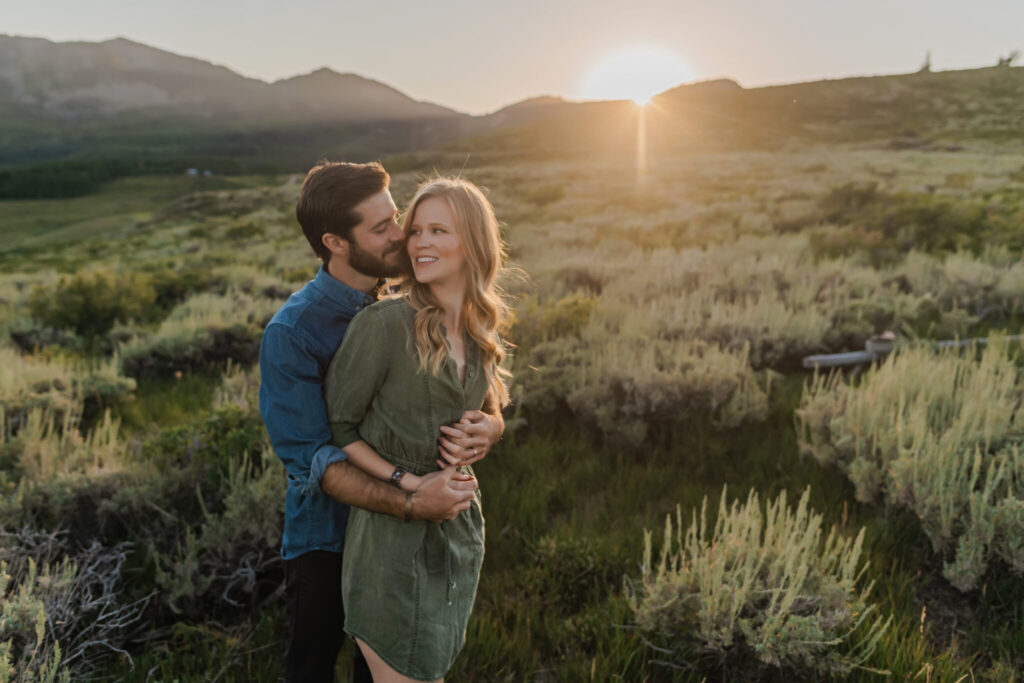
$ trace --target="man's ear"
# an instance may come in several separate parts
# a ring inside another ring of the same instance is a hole
[[[324,233],[321,238],[322,243],[332,254],[347,258],[349,246],[349,242],[338,235],[331,233]]]

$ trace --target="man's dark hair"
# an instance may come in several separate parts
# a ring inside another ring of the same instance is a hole
[[[361,164],[323,161],[310,170],[303,183],[296,208],[296,217],[306,237],[315,253],[325,264],[329,262],[331,252],[323,245],[322,235],[331,233],[350,241],[352,229],[364,219],[355,209],[358,204],[389,187],[390,177],[379,162]]]

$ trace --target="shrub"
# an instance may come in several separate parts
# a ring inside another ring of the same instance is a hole
[[[102,271],[85,271],[60,280],[51,292],[37,286],[30,298],[29,305],[32,316],[44,324],[59,329],[70,328],[83,337],[96,338],[108,332],[117,321],[126,322],[143,314],[156,300],[157,295],[150,276],[139,273],[113,273]]]
[[[194,423],[166,427],[143,443],[141,450],[142,457],[155,465],[162,471],[192,469],[207,473],[213,480],[228,473],[230,467],[246,453],[258,459],[264,451],[269,451],[268,437],[260,415],[254,404],[244,408],[229,403],[215,409],[203,419]]]
[[[992,337],[980,360],[949,350],[938,353],[920,347],[900,348],[856,385],[844,383],[839,375],[819,376],[807,385],[797,415],[801,451],[842,469],[855,485],[857,498],[864,501],[882,500],[915,512],[935,551],[948,558],[942,574],[963,592],[975,588],[993,559],[1000,558],[1016,573],[1024,574],[1024,443],[1019,426],[1024,423],[1024,378],[1005,339]]]
[[[224,295],[200,294],[189,299],[174,309],[154,334],[136,339],[123,347],[120,354],[124,373],[133,376],[165,376],[188,370],[208,370],[224,365],[228,360],[249,365],[256,361],[263,328],[280,304],[276,300],[251,296],[236,292],[230,292]]]
[[[96,543],[69,554],[66,540],[61,533],[45,533],[25,529],[16,534],[4,534],[0,554],[0,680],[81,680],[97,673],[104,659],[114,652],[126,656],[125,643],[138,627],[150,596],[128,602],[123,600],[121,573],[127,557],[128,543],[106,548]]]
[[[168,554],[154,552],[157,585],[161,588],[161,598],[175,613],[185,613],[196,618],[207,618],[211,612],[247,606],[253,607],[275,591],[282,584],[279,545],[283,525],[285,481],[273,455],[265,452],[260,468],[254,468],[248,456],[230,462],[223,511],[216,514],[204,511],[204,520],[198,532],[189,529],[177,548]]]
[[[84,435],[79,431],[78,421],[66,413],[59,418],[49,411],[37,409],[30,412],[16,435],[9,429],[0,430],[0,494],[0,519],[5,528],[28,526],[48,529],[69,528],[78,540],[96,538],[103,523],[97,511],[105,499],[131,483],[138,476],[139,468],[129,456],[129,444],[120,434],[118,421],[112,418],[109,411]]]
[[[531,550],[531,562],[526,581],[532,596],[536,596],[543,604],[558,610],[562,614],[573,614],[604,599],[612,586],[619,585],[627,564],[611,550],[586,537],[561,537],[546,535],[539,540]]]
[[[545,341],[564,336],[579,336],[582,329],[588,321],[597,302],[595,298],[578,294],[571,294],[556,300],[548,300],[542,303],[536,296],[527,296],[516,306],[514,322],[508,337],[523,352]]]
[[[767,409],[767,394],[750,369],[745,349],[736,353],[698,342],[678,343],[651,341],[642,344],[634,340],[616,339],[576,356],[580,365],[564,367],[561,381],[555,376],[552,389],[564,388],[566,405],[582,423],[625,448],[638,448],[669,428],[694,419],[710,419],[719,427],[736,426],[744,421],[762,419]],[[524,403],[528,407],[537,393],[528,383]],[[543,374],[526,375],[530,382],[545,383],[549,379]]]
[[[762,507],[753,489],[743,504],[736,500],[730,506],[723,490],[713,527],[707,516],[707,498],[684,532],[682,510],[677,506],[675,523],[668,515],[659,560],[653,561],[652,533],[646,531],[640,581],[627,586],[627,597],[639,628],[659,650],[679,663],[696,661],[704,669],[727,667],[731,674],[756,678],[761,670],[770,667],[790,671],[801,680],[827,675],[843,675],[863,666],[888,627],[867,601],[872,585],[857,588],[866,565],[860,565],[864,530],[851,540],[833,528],[822,542],[822,517],[808,510],[809,488],[794,511],[787,504],[785,491]]]
[[[1019,228],[1019,217],[1012,207],[974,202],[929,194],[889,194],[879,191],[876,183],[858,183],[854,182],[835,188],[821,198],[819,205],[825,220],[843,226],[853,226],[853,230],[842,230],[831,238],[823,231],[812,245],[819,256],[836,255],[836,248],[854,248],[864,251],[876,265],[891,264],[912,249],[928,252],[953,252],[964,249],[978,255],[990,244],[1002,244],[1019,253],[1024,247]]]
[[[247,367],[230,363],[222,377],[221,385],[215,394],[213,406],[215,410],[225,406],[233,405],[242,410],[252,411],[258,409],[258,392],[260,384],[260,374],[258,366]]]
[[[66,414],[77,420],[87,405],[92,408],[100,409],[128,396],[136,389],[135,380],[117,374],[117,360],[83,363],[32,355],[25,356],[12,349],[0,347],[0,412],[6,416],[7,428],[15,433],[31,411],[38,408],[47,410],[60,421]]]

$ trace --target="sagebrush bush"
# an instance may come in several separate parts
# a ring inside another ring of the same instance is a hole
[[[547,535],[537,541],[530,551],[531,564],[525,580],[530,593],[545,605],[557,610],[564,615],[576,613],[586,606],[601,602],[608,594],[613,586],[620,585],[627,563],[615,550],[588,537],[562,537]]]
[[[795,510],[788,505],[785,491],[763,506],[752,489],[744,502],[729,503],[724,489],[713,525],[707,514],[707,497],[684,531],[683,511],[677,506],[675,521],[668,515],[658,560],[654,560],[652,532],[646,532],[640,580],[627,585],[627,597],[639,628],[659,649],[679,663],[698,663],[707,670],[726,666],[734,676],[756,676],[758,671],[769,667],[788,671],[800,680],[822,675],[843,675],[864,666],[889,625],[868,600],[872,585],[860,586],[866,566],[861,559],[864,530],[851,539],[834,528],[823,538],[822,516],[809,510],[809,489],[804,492]]]
[[[76,420],[86,407],[102,408],[129,396],[136,388],[135,380],[119,375],[117,359],[92,362],[79,362],[37,355],[24,355],[11,348],[0,347],[0,412],[6,417],[6,428],[15,433],[32,410],[43,409],[61,419],[65,414]]]
[[[529,409],[545,412],[563,405],[585,426],[626,448],[637,449],[648,443],[650,438],[688,420],[712,420],[717,427],[732,427],[746,421],[763,419],[767,406],[766,388],[754,374],[747,361],[745,348],[733,353],[704,343],[642,340],[619,337],[608,339],[602,344],[569,339],[538,345],[516,377],[523,404]]]
[[[154,464],[162,470],[188,468],[225,474],[231,463],[240,459],[245,452],[256,458],[269,449],[266,432],[262,419],[254,404],[243,407],[233,403],[226,403],[216,408],[202,419],[195,422],[165,427],[142,444],[140,454],[144,460]]]
[[[218,409],[222,407],[232,405],[244,411],[258,410],[258,394],[260,382],[260,374],[258,364],[247,367],[229,362],[227,367],[222,377],[221,384],[214,397],[213,408]]]
[[[508,335],[510,341],[515,344],[520,353],[525,353],[538,344],[563,336],[574,336],[578,338],[582,329],[586,325],[597,302],[595,298],[578,294],[571,294],[555,300],[542,301],[536,296],[525,297],[515,308],[513,323]]]
[[[16,533],[4,533],[0,539],[0,681],[23,681],[81,680],[95,675],[111,652],[129,656],[123,646],[137,631],[150,596],[125,601],[122,591],[122,568],[127,558],[128,543],[106,548],[96,542],[75,550],[63,534],[23,529]]]
[[[194,296],[175,308],[154,334],[143,336],[125,345],[120,352],[122,367],[125,374],[132,376],[170,375],[189,370],[208,370],[224,365],[228,360],[249,365],[256,360],[263,329],[280,304],[278,300],[252,296],[234,291],[222,295],[204,293]]]
[[[276,456],[266,453],[261,456],[260,467],[254,468],[248,455],[231,461],[226,480],[222,511],[214,513],[204,510],[204,517],[198,530],[188,529],[176,548],[168,552],[154,551],[157,585],[161,588],[160,597],[174,612],[187,614],[195,618],[206,618],[211,613],[243,607],[252,608],[274,593],[282,581],[279,545],[283,527],[285,483]]]
[[[109,331],[117,321],[124,322],[141,316],[156,300],[157,295],[151,275],[134,272],[109,272],[96,270],[81,272],[67,278],[62,278],[53,290],[38,288],[32,294],[29,305],[32,315],[43,324],[56,328],[68,328],[85,337],[97,337]]]
[[[850,477],[860,501],[882,500],[915,512],[935,551],[947,559],[943,575],[963,592],[976,587],[994,558],[1001,558],[1015,573],[1024,574],[1024,442],[1020,426],[1024,423],[1024,375],[1015,359],[1016,349],[1003,338],[995,335],[976,361],[974,347],[964,353],[953,350],[935,352],[925,347],[900,348],[855,385],[845,382],[839,374],[818,376],[807,384],[796,416],[801,450],[825,464],[836,464]]]
[[[991,244],[998,244],[1020,253],[1024,245],[1019,233],[1019,219],[1011,206],[939,196],[933,194],[889,193],[879,190],[877,182],[852,182],[834,188],[820,199],[820,207],[825,221],[853,228],[845,233],[844,254],[856,249],[863,250],[877,266],[892,263],[912,249],[934,253],[967,250],[978,255]],[[819,255],[835,254],[824,230],[817,245]]]

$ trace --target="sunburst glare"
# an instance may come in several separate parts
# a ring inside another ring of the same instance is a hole
[[[694,78],[693,69],[680,57],[670,50],[653,47],[644,46],[623,49],[610,55],[593,67],[586,77],[580,90],[580,96],[586,99],[629,99],[641,106],[646,105],[654,95]]]

